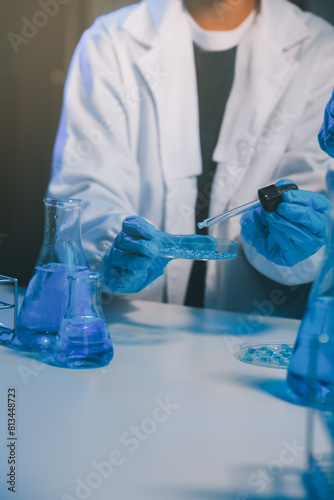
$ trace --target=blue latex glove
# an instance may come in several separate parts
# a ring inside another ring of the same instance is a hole
[[[325,109],[324,121],[318,136],[319,143],[322,149],[330,156],[334,157],[334,90],[332,96]]]
[[[112,247],[106,255],[105,262],[105,283],[110,288],[113,293],[132,293],[139,292],[156,279],[163,274],[166,266],[171,259],[163,257],[159,257],[159,253],[162,246],[168,247],[173,245],[173,235],[158,230],[144,219],[138,216],[131,216],[123,220],[122,229],[115,239]],[[201,244],[203,243],[203,235],[182,235],[185,242],[200,240]],[[210,236],[207,236],[208,244],[208,250],[214,248],[216,244],[216,240]]]
[[[331,206],[329,200],[323,195],[309,191],[297,190],[292,190],[284,193],[282,202],[274,213],[266,213],[261,206],[246,213],[241,217],[241,233],[245,240],[269,261],[281,265],[290,267],[316,253],[325,243],[325,238],[328,212]],[[280,181],[275,185],[280,186],[293,182],[287,179]]]

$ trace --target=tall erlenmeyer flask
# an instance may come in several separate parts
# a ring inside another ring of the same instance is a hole
[[[300,397],[302,402],[309,403],[315,402],[324,405],[334,397],[334,359],[333,352],[334,328],[334,213],[333,208],[330,215],[325,258],[319,275],[312,287],[306,310],[299,329],[295,348],[288,369],[288,383],[291,389]],[[333,203],[331,188],[332,172],[328,173],[327,182]],[[329,341],[320,341],[325,338]],[[313,364],[316,358],[316,365]]]
[[[81,201],[76,199],[67,199],[61,198],[55,199],[45,198],[44,202],[45,206],[45,223],[43,244],[31,279],[27,289],[19,315],[16,333],[19,341],[27,348],[36,351],[47,352],[51,351],[69,300],[69,284],[67,279],[70,274],[88,270],[88,266],[81,242],[81,227],[80,223]]]

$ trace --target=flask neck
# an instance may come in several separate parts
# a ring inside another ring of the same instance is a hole
[[[326,249],[327,253],[334,254],[334,170],[328,170],[326,178],[327,187],[330,200],[332,204],[331,210],[330,210],[329,214],[327,230],[327,234]]]
[[[327,228],[326,247],[326,253],[329,257],[330,255],[333,260],[334,256],[334,209],[332,208],[329,214],[329,215],[327,223]]]
[[[64,264],[75,269],[79,267],[88,267],[82,246],[81,239],[81,226],[80,222],[81,206],[80,200],[60,199],[45,199],[45,221],[43,245],[38,260],[37,264],[42,266],[51,263],[59,263]]]
[[[84,317],[95,317],[102,318],[100,283],[99,279],[96,278],[94,274],[81,273],[80,277],[78,272],[74,275],[69,277],[70,284],[69,289],[69,303],[66,311],[65,318]]]
[[[334,211],[333,208],[330,212],[327,223],[327,227],[326,244],[325,253],[319,274],[312,287],[310,297],[310,301],[321,299],[325,299],[332,302],[334,298]]]
[[[49,244],[56,244],[61,239],[66,238],[69,242],[72,240],[80,240],[81,237],[80,222],[81,205],[72,205],[61,203],[51,203],[45,202],[45,216],[44,239],[44,243]]]

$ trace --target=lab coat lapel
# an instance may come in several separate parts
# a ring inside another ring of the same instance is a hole
[[[295,51],[308,35],[306,26],[300,21],[298,16],[288,19],[284,15],[285,2],[281,0],[263,0],[262,11],[258,16],[253,27],[239,45],[237,55],[235,78],[229,101],[226,110],[223,124],[214,154],[214,160],[219,163],[212,197],[214,201],[211,206],[211,215],[226,209],[229,201],[243,180],[251,164],[259,142],[264,140],[263,135],[268,121],[273,114],[283,94],[299,65],[295,57]],[[288,26],[284,26],[281,34],[279,19],[283,19]],[[222,182],[218,181],[223,177],[229,180],[224,183],[223,194],[221,188]]]
[[[152,21],[152,26],[156,21],[161,23],[149,34],[138,33],[138,39],[147,43],[150,35],[153,45],[137,63],[138,68],[150,91],[155,103],[160,141],[160,154],[165,181],[167,185],[171,183],[176,179],[182,177],[199,175],[202,169],[198,120],[198,106],[196,77],[191,34],[184,12],[181,0],[158,1],[154,6],[150,0],[147,5]],[[164,9],[163,19],[160,9]]]
[[[195,233],[194,209],[196,186],[196,177],[202,172],[202,165],[200,144],[197,87],[191,31],[183,10],[182,0],[148,0],[145,5],[151,20],[151,28],[148,27],[147,17],[142,11],[143,21],[142,26],[146,26],[145,33],[137,31],[137,41],[148,46],[146,53],[139,60],[136,65],[152,96],[156,111],[159,139],[159,150],[166,190],[164,231],[175,233]],[[166,277],[168,300],[173,303],[182,303],[185,294],[192,263],[191,261],[173,260],[166,271]],[[152,78],[152,71],[161,76],[159,80]],[[187,212],[181,216],[181,204]],[[133,37],[134,31],[130,30]]]

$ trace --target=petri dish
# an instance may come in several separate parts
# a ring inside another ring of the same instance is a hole
[[[158,256],[175,259],[200,260],[204,261],[213,260],[219,261],[226,260],[232,260],[236,258],[237,254],[237,242],[229,239],[218,239],[211,237],[208,241],[208,236],[198,235],[194,238],[194,235],[188,236],[172,236],[171,238],[161,239],[161,248]]]
[[[294,344],[290,344],[283,341],[274,341],[276,342],[262,343],[247,343],[241,345],[239,350],[235,355],[236,359],[249,364],[274,368],[285,369],[287,368],[294,349]]]

